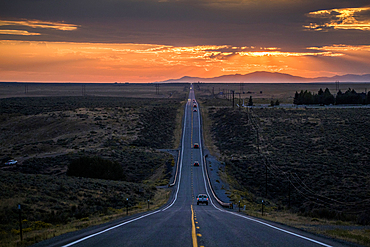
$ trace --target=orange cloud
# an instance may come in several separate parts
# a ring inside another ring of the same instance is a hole
[[[308,13],[307,16],[314,19],[318,20],[317,22],[313,22],[306,26],[303,26],[307,29],[318,31],[326,30],[330,29],[357,30],[370,31],[370,18],[368,14],[370,10],[370,7],[365,7],[361,8],[348,8],[338,9],[322,10]]]
[[[336,44],[331,46],[315,47],[310,47],[307,49],[317,50],[332,51],[337,52],[356,51],[370,51],[370,45],[360,45],[356,46],[350,45],[340,44]]]
[[[274,51],[268,52],[262,51],[259,51],[255,52],[238,52],[237,54],[241,56],[260,57],[266,56],[277,57],[294,57],[313,56],[341,56],[344,55],[340,53],[324,52],[320,52],[316,53],[310,52],[301,53],[293,52],[280,52]]]
[[[11,35],[19,35],[26,36],[41,35],[40,33],[36,33],[30,32],[23,30],[0,30],[0,34]]]
[[[17,21],[5,20],[0,20],[0,26],[23,26],[27,27],[38,28],[55,29],[65,31],[70,31],[75,30],[79,27],[78,25],[62,23],[60,22],[49,22],[37,20],[21,20]]]

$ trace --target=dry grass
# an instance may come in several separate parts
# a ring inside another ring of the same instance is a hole
[[[218,148],[217,148],[212,139],[211,132],[211,125],[212,123],[208,116],[208,107],[202,106],[202,103],[198,101],[200,105],[201,109],[200,111],[202,116],[203,132],[203,138],[206,146],[212,156],[219,157],[220,155]]]
[[[351,230],[347,230],[336,228],[335,229],[319,231],[317,231],[317,233],[326,235],[335,238],[341,239],[347,241],[352,242],[366,246],[370,246],[370,229]]]
[[[110,191],[114,186],[107,182],[85,183],[80,192],[72,194],[71,198],[60,198],[52,193],[56,181],[60,180],[59,176],[65,174],[66,164],[70,161],[64,158],[70,155],[81,154],[99,154],[104,153],[104,158],[116,158],[124,152],[136,151],[140,153],[143,149],[131,145],[141,131],[139,121],[143,108],[149,108],[172,104],[176,106],[185,99],[188,92],[188,85],[161,85],[159,95],[155,94],[155,85],[106,85],[86,84],[86,93],[90,96],[125,96],[138,98],[88,97],[51,97],[35,98],[41,96],[79,96],[82,85],[38,84],[29,85],[29,91],[26,95],[22,94],[24,87],[17,84],[5,85],[0,83],[0,98],[19,97],[36,97],[28,98],[0,99],[7,104],[7,108],[3,107],[0,116],[0,137],[3,141],[0,145],[0,157],[11,157],[18,160],[18,166],[6,166],[1,167],[3,173],[12,173],[12,176],[2,179],[8,194],[1,194],[1,208],[15,209],[17,204],[27,201],[27,206],[34,208],[34,204],[38,203],[37,213],[41,215],[48,213],[65,214],[70,213],[70,208],[83,206],[91,211],[94,209],[86,204],[86,200],[100,201],[105,203],[106,199],[102,193],[103,187],[112,193],[111,200],[116,193],[128,195],[138,192],[140,196],[134,196],[138,201],[133,202],[129,209],[129,215],[148,211],[146,198],[150,198],[150,210],[154,210],[168,201],[170,190],[164,189],[153,190],[154,196],[145,188],[151,188],[168,182],[168,168],[163,165],[151,171],[154,175],[141,183],[124,185],[120,188]],[[1,246],[25,246],[68,232],[103,223],[126,216],[126,207],[121,208],[123,203],[119,202],[114,208],[106,208],[97,210],[85,217],[70,217],[67,223],[59,223],[47,224],[48,220],[44,216],[42,229],[27,229],[29,224],[33,224],[38,219],[30,219],[25,212],[24,219],[28,218],[29,223],[25,223],[24,242],[19,244],[19,231],[13,221],[2,225],[4,230],[0,230]],[[26,165],[26,160],[34,157],[41,158],[42,174],[55,174],[59,175],[36,175],[18,174],[31,178],[26,182],[34,185],[21,188],[9,178],[17,175],[10,172]],[[43,200],[57,201],[61,205],[67,207],[67,212],[62,208],[50,209]],[[43,183],[51,190],[47,191],[34,182],[38,179],[53,180],[51,184]],[[177,141],[177,146],[181,136],[181,119],[183,112],[182,107],[177,115],[179,137]],[[66,178],[69,188],[79,178]],[[48,159],[53,159],[57,166],[47,166]],[[149,147],[145,154],[153,151]],[[130,186],[128,193],[122,192]],[[28,107],[26,102],[33,102]],[[50,194],[44,196],[45,191]],[[71,204],[73,200],[79,202]]]
[[[225,172],[221,172],[220,176],[223,181],[227,181],[230,187],[228,194],[229,198],[235,202],[241,201],[241,207],[246,206],[246,211],[241,211],[248,215],[280,223],[315,233],[325,235],[333,238],[340,239],[366,246],[370,246],[369,227],[365,227],[357,225],[352,222],[347,222],[302,216],[286,208],[282,208],[270,201],[264,207],[264,216],[261,212],[262,206],[261,202],[263,198],[254,196],[246,189],[242,191],[234,188],[240,188],[239,183]],[[202,91],[197,90],[198,102],[202,102],[199,98],[207,100],[207,106],[202,106],[202,111],[205,145],[211,150],[218,150],[216,148],[212,148],[214,141],[209,130],[212,123],[208,115],[208,108],[212,108],[211,104],[214,100],[206,90]],[[284,85],[274,85],[273,88],[262,89],[267,93],[271,91],[275,95],[281,95],[278,97],[285,97],[282,102],[291,103],[285,92],[279,91],[284,88]],[[308,85],[304,84],[300,86],[309,86],[302,88],[313,91],[317,90],[321,87],[325,87],[325,85]],[[261,119],[264,125],[269,125],[273,117],[269,116]],[[351,83],[350,88],[361,87],[357,90],[361,92],[361,88],[365,84],[360,84],[352,85]],[[301,90],[292,87],[288,90],[293,97],[295,90]],[[309,117],[308,122],[316,123],[317,119]],[[253,102],[269,103],[269,101],[264,102],[262,98]],[[208,85],[199,85],[202,87],[208,87]],[[231,102],[225,101],[225,106]],[[234,85],[237,92],[238,90],[237,85]],[[252,94],[254,100],[256,96]],[[266,85],[256,85],[259,86],[268,86]],[[212,154],[218,153],[213,151]]]
[[[128,143],[135,139],[137,134],[135,127],[138,116],[134,110],[122,108],[110,109],[91,109],[81,108],[74,111],[43,113],[35,115],[14,117],[9,121],[0,122],[2,144],[0,144],[0,153],[10,155],[21,162],[25,158],[29,158],[35,156],[41,157],[47,155],[60,154],[87,149],[93,149],[100,148],[100,144],[108,139],[116,136]]]
[[[174,140],[173,149],[175,149],[179,148],[182,136],[182,124],[184,113],[184,107],[186,103],[186,101],[182,101],[181,103],[181,107],[179,109],[177,113],[176,122],[176,127],[174,131]]]
[[[272,204],[266,205],[264,207],[264,214],[262,217],[262,204],[254,203],[246,199],[248,196],[248,192],[244,192],[232,189],[229,192],[231,198],[235,201],[241,201],[240,205],[242,209],[245,205],[247,209],[241,211],[247,215],[279,223],[314,233],[330,237],[335,239],[339,239],[350,242],[366,246],[370,246],[370,237],[369,239],[370,228],[356,225],[348,222],[315,218],[311,217],[305,217],[292,212],[290,210],[284,209],[277,210],[276,206]]]
[[[35,243],[54,237],[70,232],[76,231],[88,227],[98,225],[117,219],[126,217],[126,208],[116,209],[110,207],[110,215],[106,215],[98,216],[88,217],[73,221],[67,224],[63,225],[51,225],[46,228],[23,233],[23,242],[20,241],[19,235],[19,231],[5,239],[2,239],[0,246],[3,247],[11,247],[28,246]],[[137,204],[134,208],[130,208],[128,214],[129,216],[140,213],[157,209],[163,205],[168,201],[170,193],[170,189],[157,189],[154,197],[150,202],[148,210],[148,201],[143,201]]]

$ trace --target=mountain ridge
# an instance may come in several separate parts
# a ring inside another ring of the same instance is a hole
[[[348,74],[340,76],[337,75],[332,77],[320,77],[310,78],[295,76],[288,74],[276,72],[258,71],[242,75],[243,74],[236,74],[217,76],[219,77],[208,78],[185,76],[178,79],[171,79],[159,82],[161,83],[188,82],[200,81],[198,82],[273,82],[295,82],[299,83],[304,82],[333,82],[337,81],[344,82],[370,82],[370,74],[359,75],[353,74]]]

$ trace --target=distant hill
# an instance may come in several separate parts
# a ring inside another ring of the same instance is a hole
[[[337,81],[344,82],[370,82],[370,74],[361,75],[349,74],[341,76],[326,77],[308,78],[300,77],[282,73],[274,72],[258,71],[243,75],[239,74],[227,75],[211,78],[205,78],[184,76],[184,77],[177,79],[169,79],[160,83],[179,82],[234,82],[295,82],[299,83],[306,82],[333,82]]]

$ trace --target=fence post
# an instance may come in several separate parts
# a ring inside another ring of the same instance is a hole
[[[18,204],[19,215],[19,219],[20,233],[20,237],[22,243],[23,240],[23,235],[22,224],[21,209],[21,204]]]
[[[128,215],[128,197],[126,200],[126,215]]]

